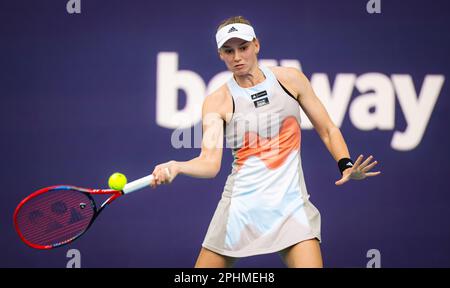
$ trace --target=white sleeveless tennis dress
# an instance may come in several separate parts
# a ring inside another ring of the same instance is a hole
[[[242,257],[279,251],[304,240],[316,238],[320,241],[320,214],[316,207],[310,202],[303,175],[300,150],[301,136],[299,103],[281,84],[269,68],[259,67],[267,79],[251,88],[241,88],[233,77],[226,83],[233,99],[234,109],[233,117],[225,126],[226,147],[232,148],[234,159],[231,173],[226,181],[222,195],[208,229],[202,246],[219,254],[234,257]]]

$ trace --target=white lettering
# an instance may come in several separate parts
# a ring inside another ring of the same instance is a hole
[[[414,88],[414,84],[410,75],[392,75],[392,81],[396,90],[399,102],[404,114],[407,125],[406,130],[403,132],[395,131],[391,143],[392,148],[402,151],[412,150],[420,143],[424,134],[445,79],[443,75],[427,75],[424,80],[420,93],[418,98]]]
[[[81,0],[69,0],[66,5],[66,11],[70,14],[75,14],[73,13],[80,14],[81,12]]]
[[[389,78],[383,74],[377,73],[366,73],[357,78],[355,87],[362,93],[369,91],[374,91],[372,92],[358,96],[352,103],[349,110],[350,119],[355,126],[356,127],[364,131],[376,129],[386,130],[394,128],[395,116],[395,96],[393,87]],[[374,108],[374,112],[370,112],[370,108]]]
[[[339,127],[340,127],[343,121],[352,93],[356,77],[356,74],[337,74],[333,89],[331,91],[329,79],[327,75],[322,73],[318,73],[311,76],[311,85],[325,107],[334,123]],[[313,128],[311,122],[307,118],[302,115],[302,128],[310,129]]]
[[[367,12],[371,14],[375,13],[380,14],[381,12],[381,0],[371,0],[367,2],[366,8]]]
[[[341,127],[348,108],[351,123],[359,130],[368,131],[376,129],[385,130],[395,130],[395,97],[397,96],[403,114],[407,124],[405,131],[395,131],[390,145],[394,150],[405,151],[412,150],[420,144],[445,80],[444,75],[426,75],[418,98],[411,75],[394,75],[390,77],[384,74],[372,72],[360,75],[344,73],[337,73],[333,84],[330,83],[329,76],[324,73],[316,73],[311,75],[311,84],[315,92],[322,102],[336,125]],[[204,80],[196,73],[188,70],[178,70],[178,54],[174,52],[160,52],[157,57],[157,72],[156,121],[158,125],[170,129],[178,129],[172,135],[172,143],[178,143],[177,148],[190,146],[192,142],[191,129],[185,129],[197,124],[199,129],[194,129],[194,146],[198,148],[201,142],[201,112],[204,97],[217,89],[231,77],[231,73],[227,71],[221,72],[213,76],[206,87]],[[285,59],[280,61],[281,65],[301,69],[301,63],[297,60]],[[179,110],[178,106],[179,90],[185,91],[186,99],[186,105]],[[313,126],[302,110],[302,129],[312,129]],[[272,59],[260,59],[259,64],[263,66],[276,66],[279,61]],[[354,87],[361,94],[352,99]]]
[[[370,259],[366,265],[366,268],[381,268],[381,254],[379,250],[377,249],[371,249],[367,251],[366,256],[367,258],[371,258]]]
[[[81,266],[81,254],[79,250],[77,249],[71,249],[67,251],[66,256],[66,257],[71,259],[66,263],[66,268],[80,268]]]
[[[201,110],[205,92],[205,85],[201,77],[193,71],[183,70],[178,71],[178,53],[162,52],[158,54],[157,63],[157,80],[156,121],[158,125],[167,128],[186,128],[191,126],[201,119]],[[184,90],[186,97],[186,104],[184,108],[179,111],[177,107],[178,103],[178,90]]]

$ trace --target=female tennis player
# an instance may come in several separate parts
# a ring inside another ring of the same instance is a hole
[[[249,21],[240,16],[226,19],[217,29],[216,39],[219,56],[233,76],[227,83],[205,98],[202,109],[203,133],[201,152],[199,156],[189,161],[170,161],[154,167],[152,186],[171,183],[177,175],[182,174],[199,178],[213,178],[220,171],[224,136],[226,145],[231,148],[234,159],[231,172],[224,186],[223,192],[203,242],[195,267],[232,267],[236,259],[254,255],[279,252],[287,267],[323,267],[320,245],[320,214],[317,208],[310,202],[302,169],[300,149],[301,145],[300,106],[310,120],[325,145],[338,164],[342,178],[334,183],[339,186],[351,180],[359,180],[381,174],[369,171],[378,163],[370,156],[364,160],[361,154],[353,164],[341,132],[334,124],[303,73],[296,69],[279,67],[266,68],[258,66],[258,56],[260,44]]]

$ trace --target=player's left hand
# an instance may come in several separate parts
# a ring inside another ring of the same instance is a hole
[[[375,161],[371,162],[374,156],[369,156],[363,163],[363,155],[360,155],[355,162],[352,168],[349,168],[343,171],[343,174],[341,179],[335,182],[336,185],[341,185],[351,180],[361,180],[367,177],[371,177],[379,175],[382,171],[372,172],[368,172],[379,162]]]

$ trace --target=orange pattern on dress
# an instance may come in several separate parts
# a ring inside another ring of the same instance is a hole
[[[262,161],[264,162],[266,167],[270,169],[276,169],[282,165],[293,150],[297,150],[300,148],[301,136],[301,129],[295,117],[289,116],[283,120],[279,133],[277,136],[270,138],[261,137],[255,132],[246,132],[244,136],[244,142],[242,147],[238,150],[236,155],[237,159],[237,169],[239,170],[248,158],[252,156],[258,157]]]

